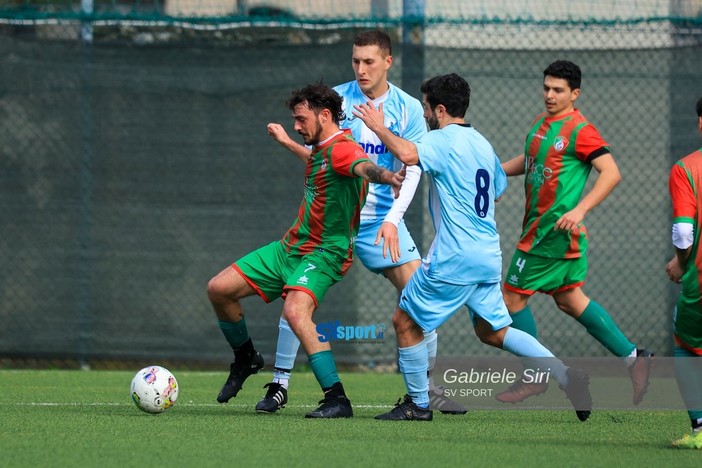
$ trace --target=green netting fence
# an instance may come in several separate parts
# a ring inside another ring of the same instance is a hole
[[[542,71],[554,59],[567,58],[581,65],[584,75],[579,106],[603,134],[621,168],[623,180],[611,197],[586,218],[591,237],[590,270],[584,290],[606,307],[631,339],[662,354],[671,353],[671,317],[677,286],[669,284],[663,268],[672,254],[667,176],[672,162],[701,146],[693,103],[702,95],[702,1],[557,2],[515,1],[358,2],[102,1],[87,2],[6,0],[0,3],[0,261],[0,361],[6,365],[33,364],[111,366],[156,360],[194,367],[219,367],[231,357],[205,295],[208,278],[248,251],[280,237],[293,219],[302,191],[302,166],[267,136],[265,124],[273,120],[292,128],[284,102],[291,90],[319,79],[333,85],[353,79],[350,58],[352,37],[363,29],[382,28],[393,36],[395,61],[389,79],[417,97],[422,79],[454,71],[469,79],[473,92],[468,120],[490,139],[503,160],[520,153],[532,118],[543,109],[540,94]],[[356,326],[380,324],[388,328],[382,341],[333,344],[339,362],[370,367],[394,364],[396,347],[390,319],[397,296],[389,282],[356,264],[343,282],[331,289],[316,318]],[[608,353],[544,296],[531,302],[544,343],[561,356],[604,356]],[[263,304],[257,297],[243,301],[251,334],[268,363],[272,363],[281,303]],[[446,356],[498,354],[477,341],[464,310],[439,331],[439,354]],[[509,261],[519,232],[523,207],[522,180],[515,179],[497,209],[505,262]],[[426,208],[426,188],[423,184],[407,216],[409,227],[425,252],[433,235]]]

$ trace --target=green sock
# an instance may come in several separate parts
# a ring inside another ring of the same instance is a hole
[[[529,306],[528,305],[521,310],[511,314],[512,322],[511,327],[522,331],[530,335],[535,338],[538,338],[537,328],[535,320]]]
[[[702,386],[702,376],[700,376],[700,357],[688,350],[680,346],[674,346],[673,352],[675,375],[678,388],[694,428],[700,418],[702,418],[702,395],[699,390]]]
[[[219,320],[219,326],[223,333],[227,341],[234,350],[239,348],[249,339],[249,335],[244,317],[238,322],[230,322]]]
[[[334,359],[331,350],[326,350],[309,355],[309,363],[316,378],[323,389],[328,388],[340,381]]]
[[[627,357],[636,348],[634,344],[630,342],[617,326],[604,308],[592,299],[577,321],[586,328],[588,333],[604,346],[617,357]]]

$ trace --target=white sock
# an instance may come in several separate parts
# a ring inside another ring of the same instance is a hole
[[[289,381],[289,379],[287,378],[273,378],[272,382],[280,384],[283,388],[288,389]]]
[[[627,367],[631,366],[635,361],[637,356],[637,348],[633,348],[635,349],[630,353],[630,355],[623,358],[624,362]]]

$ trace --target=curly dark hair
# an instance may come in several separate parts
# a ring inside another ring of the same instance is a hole
[[[310,84],[300,89],[294,90],[286,103],[291,111],[299,104],[305,103],[317,115],[325,109],[330,111],[333,120],[337,125],[346,118],[345,114],[342,107],[343,99],[335,90],[321,82]]]
[[[445,107],[448,114],[453,117],[464,117],[469,106],[470,102],[470,87],[466,80],[455,73],[437,76],[429,79],[421,85],[421,92],[426,95],[427,102],[433,111],[437,105],[441,104]]]

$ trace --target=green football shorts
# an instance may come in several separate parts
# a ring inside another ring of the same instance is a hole
[[[308,293],[314,299],[316,307],[320,304],[328,290],[331,286],[342,279],[342,260],[327,252],[318,250],[312,253],[302,256],[288,254],[280,241],[275,241],[252,252],[239,259],[232,265],[266,302],[271,302],[280,297],[290,290],[300,290]]]
[[[508,270],[504,283],[505,289],[522,294],[532,295],[537,292],[541,292],[551,295],[558,292],[574,288],[583,285],[587,274],[588,265],[587,258],[585,254],[578,258],[566,259],[550,258],[533,255],[520,250],[516,250]]]

